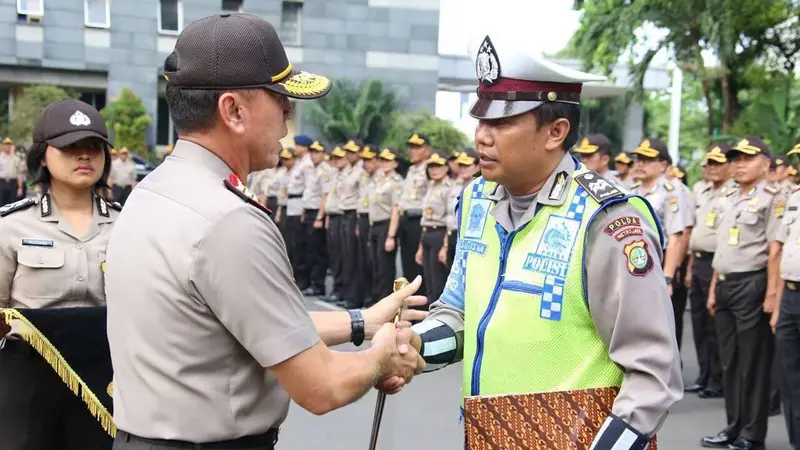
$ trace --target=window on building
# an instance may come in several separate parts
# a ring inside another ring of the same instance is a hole
[[[80,92],[80,100],[92,106],[98,110],[105,108],[106,104],[106,92]]]
[[[19,15],[43,16],[43,4],[44,0],[17,0],[17,11]]]
[[[281,40],[286,45],[301,45],[301,33],[302,9],[303,3],[298,1],[283,1],[282,5],[281,28]]]
[[[243,0],[222,0],[222,11],[239,12],[243,12]]]
[[[169,34],[178,34],[182,30],[183,24],[183,4],[182,0],[159,0],[159,13],[158,17],[159,21],[159,32]]]
[[[0,129],[5,131],[10,123],[11,111],[11,90],[8,88],[0,87]],[[2,131],[0,131],[0,134],[3,134]]]
[[[85,6],[85,25],[91,27],[108,28],[110,25],[110,0],[84,0]]]

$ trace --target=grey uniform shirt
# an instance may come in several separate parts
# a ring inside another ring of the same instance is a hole
[[[122,161],[122,159],[117,159],[112,162],[109,178],[109,184],[116,185],[124,187],[131,186],[136,182],[136,168],[135,163],[132,158],[129,157],[126,161]]]
[[[712,264],[715,271],[722,274],[746,272],[759,270],[767,268],[769,243],[776,238],[780,224],[786,199],[775,189],[763,180],[746,193],[742,193],[740,188],[731,191],[726,197],[723,214],[720,222],[715,255]]]
[[[300,160],[288,171],[286,185],[287,194],[286,207],[286,216],[300,216],[303,211],[303,201],[302,199],[305,187],[305,181],[308,175],[314,168],[302,163],[303,160]]]
[[[696,194],[695,225],[691,234],[689,249],[694,252],[700,252],[715,253],[717,242],[717,231],[724,208],[724,203],[727,199],[726,195],[728,192],[727,184],[723,184],[715,191],[712,184],[709,184],[701,191]]]
[[[683,201],[681,205],[686,207],[683,210],[685,223],[687,228],[693,228],[696,224],[696,202],[694,194],[691,191],[688,186],[678,180],[671,182],[681,193]]]
[[[260,181],[261,181],[260,191],[267,197],[277,197],[280,193],[280,185],[281,177],[285,176],[286,171],[286,167],[280,167],[278,168],[266,169],[263,176]]]
[[[106,287],[108,302],[108,333],[114,373],[114,420],[119,429],[147,438],[182,440],[197,443],[212,442],[259,434],[280,425],[286,416],[291,399],[267,369],[313,346],[319,339],[293,277],[280,232],[265,211],[230,191],[222,182],[232,173],[223,161],[204,148],[180,139],[171,155],[140,184],[128,200],[109,241],[107,256]]]
[[[326,214],[330,214],[337,215],[343,212],[341,204],[340,191],[341,191],[340,184],[341,175],[343,171],[336,168],[331,168],[330,173],[329,171],[330,180],[327,187],[327,194],[328,194],[325,206]]]
[[[415,210],[421,213],[422,207],[422,202],[425,196],[428,185],[428,179],[426,173],[427,163],[423,163],[409,167],[405,178],[401,197],[398,201],[398,206],[401,212]]]
[[[776,237],[776,241],[783,243],[783,248],[780,266],[780,274],[782,279],[788,281],[800,282],[800,188],[795,188],[786,205],[786,208],[782,222]]]
[[[276,182],[277,186],[278,194],[277,198],[279,206],[286,206],[288,201],[288,191],[289,171],[287,167],[284,166],[277,169],[276,174]]]
[[[302,206],[304,210],[315,210],[319,209],[324,190],[324,184],[326,183],[325,176],[327,172],[324,166],[321,164],[310,169],[305,176],[305,186],[302,198]]]
[[[359,202],[359,185],[362,173],[364,172],[363,168],[358,165],[353,165],[345,168],[340,172],[337,185],[338,193],[341,209],[346,212],[356,210]]]
[[[647,223],[636,208],[624,202],[609,207],[600,212],[589,229],[586,241],[585,270],[588,304],[597,332],[608,348],[610,357],[625,372],[622,385],[611,412],[642,433],[652,435],[660,428],[670,407],[682,397],[683,387],[679,354],[674,335],[675,327],[672,308],[661,268],[661,245],[656,231],[648,227],[643,228],[643,236],[631,235],[619,241],[603,231],[607,226],[620,218],[634,216],[639,218],[642,224]],[[524,227],[534,215],[537,203],[544,205],[560,205],[567,201],[566,188],[558,200],[548,199],[558,172],[567,171],[569,183],[576,165],[567,154],[537,195],[530,196],[530,205],[522,215],[512,213],[511,196],[500,186],[492,197],[497,203],[491,213],[497,222],[507,230]],[[458,342],[455,362],[462,359],[464,324],[464,305],[449,303],[446,297],[449,290],[446,286],[444,295],[432,305],[431,314],[422,324],[438,320],[455,330]],[[634,276],[629,273],[622,248],[634,239],[644,239],[650,249],[650,254],[655,260],[652,270],[643,276]],[[486,282],[494,282],[495,274],[491,274]]]
[[[689,206],[681,191],[670,182],[663,176],[649,189],[645,189],[643,185],[636,184],[632,189],[633,193],[643,196],[649,201],[661,220],[666,234],[671,235],[681,233],[688,227],[686,210]]]
[[[118,211],[97,196],[94,200],[93,219],[86,234],[81,235],[63,218],[50,195],[46,194],[36,200],[36,204],[11,212],[0,219],[0,308],[56,308],[105,305],[104,281],[102,267],[106,259],[106,248]]]
[[[447,225],[447,208],[449,195],[453,182],[448,177],[438,182],[430,181],[422,204],[423,208],[423,214],[420,222],[423,227],[442,227]]]
[[[377,180],[370,200],[369,211],[369,219],[371,223],[384,221],[390,219],[393,207],[398,202],[401,195],[402,195],[403,179],[400,175],[393,171]]]
[[[456,207],[458,200],[465,185],[463,180],[459,179],[451,180],[453,181],[448,194],[447,207],[447,215],[446,219],[447,229],[450,232],[456,231],[458,220],[456,213]]]
[[[366,170],[362,170],[361,177],[359,181],[359,196],[357,208],[357,213],[362,214],[367,214],[369,211],[369,198],[374,187],[376,178],[380,172],[378,171],[374,172],[371,177]]]

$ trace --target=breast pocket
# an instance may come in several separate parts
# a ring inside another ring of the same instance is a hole
[[[754,226],[758,224],[759,218],[759,213],[751,211],[745,211],[740,213],[737,219],[737,224],[745,226]]]
[[[53,249],[25,247],[19,249],[17,256],[18,268],[13,282],[14,286],[12,290],[16,295],[32,298],[51,299],[63,296],[65,288],[66,278],[64,273],[65,255],[63,251]]]
[[[104,249],[99,251],[95,251],[88,254],[88,261],[89,289],[92,295],[96,298],[101,299],[105,299],[104,284],[104,279],[106,268],[106,252]]]

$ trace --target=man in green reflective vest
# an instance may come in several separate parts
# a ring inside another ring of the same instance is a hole
[[[505,444],[491,441],[499,436],[517,440],[513,431],[479,430],[481,444],[470,442],[470,419],[493,411],[492,404],[470,412],[471,399],[570,391],[570,395],[612,391],[609,411],[566,440],[594,450],[646,449],[671,408],[682,396],[681,366],[674,333],[673,312],[662,267],[664,233],[648,201],[628,194],[599,175],[587,169],[567,152],[578,141],[580,91],[584,82],[601,81],[605,78],[562,67],[530,49],[530,40],[511,35],[493,34],[471,44],[478,80],[478,99],[469,113],[479,121],[474,135],[482,176],[465,186],[458,205],[458,241],[456,255],[444,293],[432,306],[429,318],[413,326],[423,339],[422,353],[430,371],[464,359],[463,389],[468,448],[510,448]],[[571,431],[570,420],[554,409],[547,420],[527,420],[542,432],[527,442],[518,442],[521,448],[571,448],[542,423],[562,420],[554,430]],[[486,427],[514,428],[507,413]],[[573,417],[591,416],[597,412],[579,404]]]

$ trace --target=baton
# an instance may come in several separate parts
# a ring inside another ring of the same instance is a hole
[[[374,416],[369,447],[369,450],[376,450],[379,431],[386,399],[386,394],[383,392],[379,392],[376,404]],[[393,291],[396,292],[400,290],[409,284],[408,280],[402,277],[395,280],[393,286]],[[403,310],[402,304],[394,319],[394,323],[396,323],[400,320]]]

